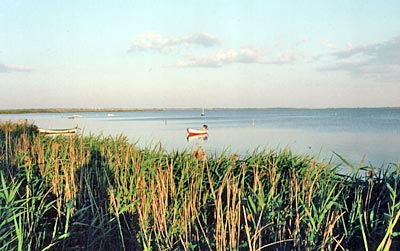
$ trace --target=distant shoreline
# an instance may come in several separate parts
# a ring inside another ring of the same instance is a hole
[[[198,110],[202,108],[138,108],[101,108],[97,109],[91,108],[42,108],[25,109],[21,109],[0,109],[0,114],[18,114],[41,113],[78,113],[105,112],[109,113],[120,112],[139,112],[154,111],[177,110]],[[253,110],[276,109],[311,110],[347,109],[400,109],[400,107],[336,107],[318,108],[296,107],[276,107],[256,108],[252,107],[234,108],[227,108],[217,107],[215,108],[206,108],[206,110]]]
[[[0,114],[19,114],[40,113],[80,113],[101,112],[133,112],[154,111],[160,111],[164,109],[131,109],[109,108],[93,109],[79,108],[46,108],[44,109],[8,109],[0,110]]]

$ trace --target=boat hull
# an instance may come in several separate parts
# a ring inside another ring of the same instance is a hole
[[[188,128],[187,130],[188,136],[189,136],[192,137],[190,136],[203,135],[207,135],[208,133],[208,129],[196,129]]]
[[[45,129],[39,128],[38,131],[39,133],[49,135],[68,135],[77,134],[78,132],[78,128],[74,127],[76,128],[64,129]]]

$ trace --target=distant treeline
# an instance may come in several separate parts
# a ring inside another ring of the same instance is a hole
[[[0,109],[0,114],[16,114],[39,113],[73,113],[96,112],[136,112],[151,111],[174,110],[198,110],[201,108],[144,108],[142,109],[136,108],[78,108],[28,108],[24,109]],[[207,110],[266,110],[264,109],[271,110],[326,110],[335,109],[339,110],[356,109],[400,109],[400,107],[358,107],[350,108],[352,107],[344,108],[306,108],[284,107],[256,108],[232,108],[217,107],[213,108],[207,108]]]
[[[8,109],[0,110],[0,114],[17,114],[38,113],[74,113],[95,112],[134,112],[151,111],[155,111],[160,110],[162,109],[137,109],[107,108],[96,109],[76,108],[52,108],[46,109],[48,108],[44,109]]]

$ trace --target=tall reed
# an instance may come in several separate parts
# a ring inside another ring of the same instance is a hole
[[[353,167],[343,158],[343,164],[351,167],[353,172],[347,175],[338,173],[340,166],[318,161],[311,156],[295,156],[288,149],[278,150],[257,150],[242,157],[225,152],[218,156],[206,155],[204,149],[169,152],[164,151],[161,144],[141,149],[132,144],[122,135],[114,137],[97,136],[47,137],[35,134],[36,128],[25,123],[2,123],[0,127],[0,245],[2,250],[342,250],[396,250],[399,246],[400,218],[399,186],[400,168],[398,164],[393,164],[381,170],[368,166]]]

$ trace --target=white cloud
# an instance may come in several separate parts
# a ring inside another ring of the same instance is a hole
[[[183,61],[178,62],[177,65],[179,67],[206,67],[213,68],[220,67],[224,65],[236,63],[251,64],[284,64],[293,63],[296,59],[295,55],[290,53],[282,55],[268,59],[266,50],[257,48],[248,47],[244,47],[236,50],[221,50],[215,53],[204,56],[189,56]]]
[[[11,72],[29,72],[33,71],[33,69],[29,67],[25,66],[8,65],[2,64],[0,62],[0,73]]]
[[[326,48],[331,49],[335,49],[336,51],[337,47],[337,46],[331,42],[327,40],[323,40],[322,42],[321,40],[321,45]]]
[[[266,62],[269,64],[289,64],[293,63],[297,60],[297,56],[293,52],[289,52],[289,53],[282,54],[278,56],[270,58],[272,59]]]
[[[200,55],[188,54],[194,45],[208,48],[221,44],[220,40],[215,36],[208,33],[198,33],[190,36],[178,38],[164,37],[162,35],[152,32],[147,32],[139,35],[133,39],[129,52],[140,51],[150,51],[167,52],[180,50],[179,54],[184,58],[175,64],[176,67],[198,67],[215,68],[230,64],[238,63],[247,64],[287,64],[294,63],[297,59],[294,53],[286,53],[279,55],[267,55],[267,51],[263,48],[247,47],[242,47],[238,49],[222,49],[216,52]],[[305,38],[303,42],[307,42],[308,38]],[[184,49],[183,52],[179,49]]]
[[[187,43],[189,43],[201,45],[205,47],[210,47],[221,44],[220,43],[220,41],[217,37],[207,33],[199,33],[191,36],[183,40]]]
[[[236,63],[265,63],[265,51],[253,48],[241,48],[238,50],[221,50],[216,53],[204,56],[193,56],[189,57],[184,61],[178,62],[177,67],[219,67],[225,64]]]
[[[220,41],[217,37],[207,33],[199,33],[188,37],[178,38],[170,38],[164,37],[156,33],[152,32],[146,32],[148,33],[143,33],[132,39],[131,47],[129,51],[155,50],[162,51],[165,49],[180,46],[196,45],[206,47],[211,47],[220,44]]]
[[[326,66],[319,69],[321,71],[342,71],[353,75],[371,78],[376,80],[393,82],[394,81],[400,82],[400,36],[393,39],[379,43],[355,46],[350,46],[345,49],[335,51],[322,56],[320,57],[333,57],[335,64]]]

